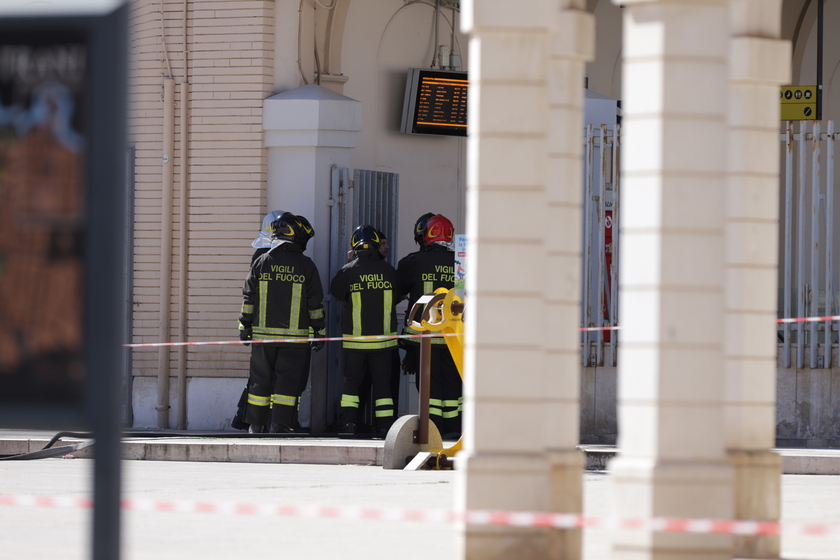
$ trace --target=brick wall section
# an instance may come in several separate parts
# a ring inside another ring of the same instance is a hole
[[[187,25],[189,98],[188,179],[188,341],[235,339],[236,319],[241,303],[241,291],[252,251],[250,244],[258,231],[265,208],[266,157],[262,137],[262,100],[273,93],[274,2],[269,0],[189,0]],[[157,342],[159,338],[163,108],[163,81],[168,72],[162,50],[160,1],[154,0],[132,0],[130,26],[132,64],[129,117],[130,140],[136,147],[133,342]],[[247,350],[239,346],[189,348],[187,371],[189,376],[247,376]],[[173,340],[178,334],[178,284],[181,147],[179,114],[180,84],[174,97],[176,102],[171,315]],[[163,4],[167,51],[177,85],[183,79],[182,0],[165,0]],[[135,350],[133,364],[134,376],[157,376],[158,351]],[[177,372],[177,350],[170,353],[172,376]]]

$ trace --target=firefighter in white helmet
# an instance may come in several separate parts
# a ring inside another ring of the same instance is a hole
[[[325,336],[325,322],[323,304],[323,292],[318,271],[313,261],[303,254],[309,239],[314,236],[314,230],[305,218],[286,212],[272,223],[274,246],[254,261],[243,289],[243,303],[240,315],[240,340],[259,340],[292,339],[288,342],[252,344],[246,418],[251,433],[291,433],[299,398],[299,387],[308,367],[310,327],[319,338]],[[323,341],[312,343],[312,349],[318,352],[323,346]]]

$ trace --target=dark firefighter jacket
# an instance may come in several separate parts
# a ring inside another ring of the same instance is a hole
[[[396,318],[394,292],[396,277],[396,270],[373,251],[360,251],[356,259],[342,267],[333,279],[330,286],[330,293],[339,301],[344,303],[342,323],[343,336],[357,336],[396,335]],[[348,340],[343,341],[343,348],[358,350],[376,350],[395,347],[398,339],[390,339]]]
[[[400,301],[408,295],[408,307],[406,313],[407,322],[413,305],[422,295],[432,293],[441,287],[450,289],[454,287],[454,252],[440,245],[432,244],[408,255],[399,261],[397,269],[397,275],[396,302]],[[406,334],[421,334],[407,325],[403,328]],[[432,339],[432,344],[446,344],[443,338],[436,337]],[[418,343],[420,339],[407,339],[407,341]]]
[[[284,243],[257,257],[253,263],[243,289],[243,303],[240,316],[240,323],[245,328],[251,328],[253,340],[265,340],[285,338],[301,338],[304,343],[310,335],[310,327],[315,331],[322,331],[325,327],[322,286],[318,271],[313,261],[302,253],[297,245]]]

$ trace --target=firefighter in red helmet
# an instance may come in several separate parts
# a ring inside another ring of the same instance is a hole
[[[418,373],[419,367],[419,342],[415,339],[399,339],[399,348],[404,351],[404,357],[402,361],[402,368],[407,375],[415,375],[415,382],[419,387],[419,377]],[[422,215],[416,220],[413,230],[413,239],[419,245],[420,251],[426,244],[425,237],[427,224],[429,219],[436,215],[430,212]],[[409,254],[403,260],[416,255],[419,251]],[[409,302],[409,311],[414,302]],[[402,294],[398,302],[406,296]]]
[[[429,216],[425,221],[420,250],[405,257],[397,264],[397,301],[408,296],[409,310],[421,296],[442,287],[452,289],[454,285],[454,226],[443,214]],[[448,438],[459,437],[461,432],[462,385],[460,375],[443,338],[433,338],[430,373],[430,417],[442,435]],[[407,348],[407,357],[419,347],[419,339],[404,339],[403,345]],[[404,366],[409,373],[417,373],[418,365],[407,360]],[[406,334],[420,334],[406,324],[402,332]],[[415,240],[418,233],[418,226],[424,217],[420,217],[415,228]]]

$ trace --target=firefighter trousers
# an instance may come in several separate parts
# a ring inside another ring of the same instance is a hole
[[[460,434],[462,430],[461,421],[461,413],[463,401],[462,390],[462,381],[456,365],[447,346],[433,344],[431,350],[429,398],[429,408],[430,418],[442,435],[455,434]],[[419,392],[420,373],[418,365],[418,373],[415,378],[416,384]],[[419,355],[419,343],[416,350]]]
[[[378,432],[387,432],[394,420],[395,414],[394,401],[391,395],[391,378],[393,353],[391,348],[377,350],[344,350],[344,384],[341,398],[340,417],[342,424],[357,424],[358,420],[360,403],[359,390],[368,373],[373,385],[375,427]]]
[[[249,424],[245,421],[249,390],[249,385],[247,381],[237,404],[237,409],[230,426],[238,430],[248,430]],[[304,375],[301,379],[299,389],[297,393],[299,398],[305,390],[308,383],[310,368],[311,353],[307,353],[307,362],[304,368]],[[297,430],[301,428],[298,421],[297,416],[300,406],[300,398],[297,405],[296,412],[293,428]]]
[[[248,386],[248,397],[245,420],[248,424],[269,426],[269,423],[289,426],[293,425],[300,392],[301,382],[308,374],[310,348],[308,343],[286,345],[256,344],[251,346],[250,371]]]

